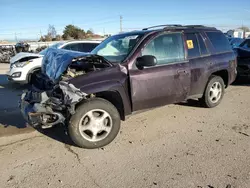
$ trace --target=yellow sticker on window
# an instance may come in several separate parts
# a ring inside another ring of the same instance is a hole
[[[188,49],[193,49],[194,48],[193,41],[192,40],[188,40],[186,41]]]

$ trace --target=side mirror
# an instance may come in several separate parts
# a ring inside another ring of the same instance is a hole
[[[138,57],[136,60],[136,64],[137,68],[141,70],[145,67],[149,67],[154,66],[157,64],[157,60],[155,56],[149,55],[143,55],[145,56]]]

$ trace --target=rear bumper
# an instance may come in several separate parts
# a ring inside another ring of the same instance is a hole
[[[237,64],[237,68],[238,76],[242,77],[246,77],[250,76],[250,58],[244,58],[238,57],[237,59],[238,63]]]
[[[249,77],[250,75],[250,64],[239,64],[241,65],[238,64],[237,68],[238,76],[245,77]]]

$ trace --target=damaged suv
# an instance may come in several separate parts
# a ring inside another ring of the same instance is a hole
[[[214,28],[199,26],[165,25],[160,29],[156,27],[115,35],[106,39],[89,54],[76,52],[72,52],[59,49],[51,49],[47,51],[43,59],[42,72],[36,75],[32,81],[32,88],[22,94],[20,105],[21,110],[28,123],[34,127],[49,128],[59,124],[63,125],[76,145],[86,148],[97,148],[109,144],[118,134],[120,127],[120,121],[134,112],[164,105],[180,102],[189,99],[199,99],[207,107],[215,107],[220,103],[223,97],[225,88],[235,80],[236,74],[236,59],[228,41],[221,31]]]

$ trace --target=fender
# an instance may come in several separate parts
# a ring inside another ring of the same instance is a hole
[[[128,91],[128,86],[127,79],[124,79],[122,83],[118,81],[114,80],[108,80],[92,83],[85,85],[81,87],[80,88],[81,91],[88,94],[93,94],[108,91],[114,91],[118,92],[122,100],[124,108],[124,114],[127,115],[131,114],[132,106],[131,107],[131,102]]]

